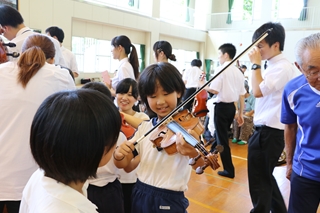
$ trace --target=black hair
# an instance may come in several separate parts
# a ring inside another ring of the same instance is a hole
[[[233,59],[235,57],[236,53],[236,48],[233,44],[229,43],[226,43],[222,45],[218,48],[223,54],[227,53],[229,55],[230,59]]]
[[[139,96],[138,90],[137,83],[134,79],[128,78],[124,78],[126,79],[121,80],[118,84],[116,88],[116,94],[127,94],[129,90],[131,86],[132,88],[132,96],[136,99],[138,99],[138,94]]]
[[[24,21],[21,15],[17,10],[10,6],[6,5],[0,5],[0,24],[3,26],[10,26],[16,28],[18,27],[18,25],[22,24]]]
[[[253,42],[258,38],[267,30],[271,28],[273,29],[268,33],[268,36],[264,38],[265,42],[271,47],[274,43],[279,42],[279,47],[280,51],[283,51],[284,47],[285,39],[285,31],[283,27],[280,23],[270,22],[268,22],[259,27],[254,33],[252,39]]]
[[[157,41],[153,46],[153,50],[156,56],[157,59],[159,54],[162,51],[168,59],[173,60],[171,61],[176,61],[176,57],[173,53],[172,55],[172,47],[170,43],[166,41]]]
[[[130,53],[129,61],[133,68],[134,72],[135,79],[138,80],[139,78],[140,73],[139,72],[139,64],[138,55],[135,46],[133,45],[128,37],[124,35],[114,37],[111,41],[111,45],[115,47],[117,47],[121,45],[124,49],[126,54],[129,55]]]
[[[49,33],[51,37],[52,37],[56,36],[59,42],[62,43],[63,43],[64,37],[64,31],[60,28],[56,26],[53,26],[48,28],[44,31],[47,33]]]
[[[148,111],[152,111],[147,101],[147,97],[153,95],[156,91],[158,82],[167,93],[171,93],[176,92],[181,94],[180,98],[178,98],[177,103],[179,104],[184,94],[185,90],[185,85],[183,81],[180,72],[176,68],[176,67],[169,63],[160,62],[160,63],[153,64],[146,67],[142,73],[138,82],[138,89],[140,97],[142,101],[146,106]]]
[[[95,177],[97,169],[102,158],[105,153],[110,151],[116,144],[120,130],[121,122],[121,118],[119,112],[111,100],[104,95],[97,91],[88,89],[77,89],[79,90],[64,91],[53,94],[45,99],[38,109],[34,117],[31,128],[30,141],[30,145],[32,154],[39,167],[44,170],[46,176],[54,179],[65,184],[73,182],[84,182],[90,177]]]
[[[192,59],[191,66],[196,66],[200,68],[202,65],[202,64],[201,60],[198,59],[194,59],[193,61]]]
[[[91,89],[96,90],[102,93],[108,97],[110,99],[112,99],[112,96],[110,91],[108,87],[104,84],[100,82],[89,82],[85,84],[81,87],[84,89]]]

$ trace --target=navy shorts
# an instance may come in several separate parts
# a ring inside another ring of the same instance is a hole
[[[189,201],[187,199],[184,195],[184,192],[179,191],[175,191],[158,188],[141,182],[141,181],[137,180],[137,182],[133,190],[132,199],[133,197],[132,204],[132,213],[186,213],[186,210],[189,205]]]

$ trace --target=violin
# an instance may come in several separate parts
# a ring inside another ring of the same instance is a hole
[[[127,139],[131,138],[133,135],[135,131],[135,130],[131,125],[127,124],[124,118],[124,115],[121,113],[120,113],[122,121],[121,126],[121,131],[123,132]]]
[[[13,43],[3,43],[3,42],[0,38],[0,64],[3,63],[7,62],[8,61],[8,57],[6,56],[11,56],[15,58],[19,57],[20,55],[20,54],[16,52],[10,53],[8,53],[8,51],[6,47],[8,46],[9,47],[13,47],[17,46]]]
[[[214,170],[215,170],[221,166],[218,163],[216,154],[223,151],[223,147],[220,145],[217,146],[214,155],[209,155],[209,153],[201,143],[187,132],[187,128],[193,130],[196,134],[200,136],[204,131],[204,127],[197,117],[195,117],[186,109],[172,116],[173,120],[169,122],[165,125],[161,125],[156,131],[153,131],[149,138],[150,140],[158,150],[164,150],[167,154],[171,155],[177,153],[176,144],[176,133],[180,132],[188,143],[192,146],[196,148],[200,153],[194,158],[190,158],[189,165],[193,166],[199,158],[203,158],[205,164],[197,168],[196,171],[197,174],[202,174],[204,169],[209,166]]]
[[[201,157],[204,158],[205,164],[195,170],[197,174],[203,173],[203,170],[209,166],[214,169],[218,168],[217,161],[217,154],[223,151],[223,147],[220,146],[215,150],[211,153],[206,150],[202,144],[198,142],[198,140],[188,133],[185,128],[189,129],[194,126],[196,130],[199,128],[199,117],[196,123],[192,115],[183,111],[177,114],[177,112],[197,95],[206,87],[218,76],[230,66],[236,62],[239,58],[257,44],[267,37],[272,28],[266,31],[254,42],[222,69],[213,77],[184,101],[180,104],[171,112],[167,115],[151,129],[137,140],[134,144],[135,145],[145,138],[145,137],[153,132],[151,139],[153,139],[154,146],[160,149],[164,149],[168,154],[172,154],[178,152],[172,148],[176,145],[173,143],[175,140],[175,134],[180,131],[182,135],[187,143],[191,145],[199,151],[200,151],[200,157],[199,155],[193,159],[188,163],[191,164]],[[165,133],[169,133],[168,135],[164,137]],[[158,133],[153,133],[156,129]],[[135,157],[138,154],[134,154]],[[161,126],[164,125],[165,127]],[[186,128],[181,127],[183,126]]]
[[[206,104],[208,97],[208,92],[207,94],[206,90],[201,90],[195,97],[192,110],[192,114],[196,117],[202,117],[206,116],[209,111]],[[205,75],[204,73],[200,76],[200,80],[204,80]]]

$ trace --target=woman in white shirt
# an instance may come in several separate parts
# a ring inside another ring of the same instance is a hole
[[[135,46],[133,45],[128,37],[124,35],[120,35],[113,38],[111,42],[112,47],[111,50],[114,59],[118,59],[120,63],[119,66],[115,75],[112,79],[112,84],[111,86],[113,90],[115,90],[117,86],[120,81],[126,78],[131,78],[135,80],[138,80],[139,76],[139,64],[137,52]],[[115,95],[114,91],[112,91],[113,96]],[[128,57],[129,53],[130,55],[128,59]]]
[[[75,85],[73,80],[68,71],[54,64],[55,49],[53,43],[47,36],[39,34],[35,34],[29,36],[22,45],[22,53],[18,61],[11,61],[0,65],[0,77],[1,81],[0,86],[0,115],[1,119],[0,126],[0,155],[3,160],[0,161],[0,212],[2,211],[1,207],[5,205],[11,209],[17,209],[9,212],[18,212],[23,189],[31,175],[38,167],[34,161],[31,154],[29,143],[31,122],[39,106],[45,98],[54,93],[62,90],[75,89]]]

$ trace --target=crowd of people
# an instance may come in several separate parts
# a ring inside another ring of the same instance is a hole
[[[0,64],[0,116],[0,157],[0,213],[6,207],[8,213],[45,212],[112,212],[116,213],[169,212],[187,212],[189,203],[184,193],[187,189],[192,169],[209,165],[214,169],[218,168],[218,154],[213,152],[219,144],[225,149],[219,154],[224,168],[217,175],[233,179],[236,173],[232,160],[229,142],[229,128],[233,128],[233,142],[242,145],[248,145],[248,175],[249,191],[253,207],[251,212],[265,213],[270,212],[316,212],[319,204],[320,175],[317,136],[320,126],[316,115],[319,108],[320,74],[319,50],[320,33],[313,34],[299,41],[296,47],[296,66],[303,74],[297,77],[293,65],[283,54],[286,31],[280,23],[267,22],[253,32],[252,42],[269,29],[268,35],[248,52],[251,64],[251,80],[245,74],[247,66],[229,66],[236,54],[236,47],[230,43],[222,44],[218,49],[219,66],[215,72],[223,71],[204,89],[213,96],[207,102],[209,112],[207,128],[214,140],[208,155],[203,157],[199,148],[201,135],[190,129],[187,133],[198,139],[199,145],[191,144],[180,132],[176,132],[173,155],[161,141],[168,140],[162,130],[155,141],[149,131],[161,124],[166,116],[173,112],[182,101],[187,99],[205,83],[201,60],[195,58],[183,75],[169,62],[177,60],[168,41],[158,41],[153,45],[154,63],[148,66],[140,73],[137,52],[127,35],[114,36],[111,43],[113,59],[119,60],[119,66],[115,75],[108,84],[90,81],[77,90],[73,79],[79,75],[74,55],[62,45],[64,38],[63,30],[55,26],[47,28],[45,35],[34,32],[24,24],[21,14],[11,7],[2,5],[0,11],[1,34],[17,46],[7,50],[20,53],[20,57],[9,57],[7,62]],[[288,210],[272,172],[285,146],[287,154],[287,177],[292,183]],[[140,100],[146,109],[142,111],[134,106]],[[183,106],[191,112],[193,100]],[[262,72],[262,61],[266,61],[267,65]],[[252,89],[247,85],[251,81]],[[190,158],[194,161],[190,167]]]

